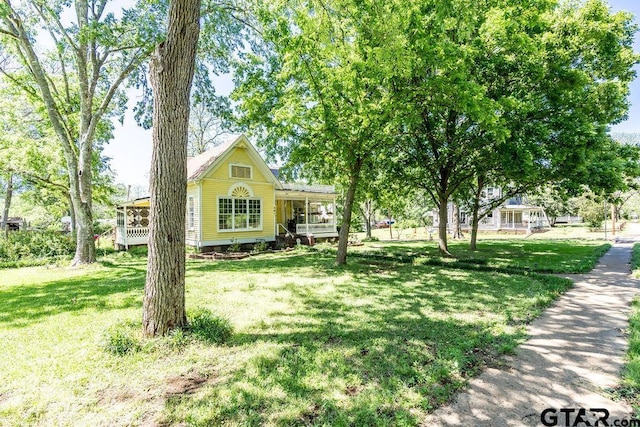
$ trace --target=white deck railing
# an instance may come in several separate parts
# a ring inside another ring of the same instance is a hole
[[[337,233],[335,226],[335,224],[327,223],[319,223],[315,224],[296,224],[296,234],[310,234],[317,235],[333,233]]]
[[[125,237],[124,227],[116,227],[116,243],[122,245],[132,245],[147,244],[149,235],[149,227],[143,227],[127,228]]]

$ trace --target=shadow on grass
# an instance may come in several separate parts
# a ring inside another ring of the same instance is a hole
[[[110,268],[82,276],[42,283],[13,286],[6,289],[0,289],[0,300],[3,304],[3,309],[0,313],[0,325],[7,327],[25,327],[40,321],[48,317],[62,313],[75,312],[89,308],[97,310],[107,310],[127,308],[140,305],[144,286],[144,270],[130,266],[116,266],[112,264]]]
[[[249,272],[257,274],[271,274],[286,273],[296,269],[309,269],[308,274],[315,274],[319,273],[326,274],[327,270],[335,268],[333,255],[314,252],[301,251],[303,252],[291,252],[280,255],[261,255],[254,257],[236,260],[196,261],[191,259],[188,263],[188,269],[190,273],[199,272],[199,273],[218,272]]]
[[[568,287],[568,282],[564,279],[499,275],[460,271],[439,271],[433,268],[356,259],[343,269],[352,276],[352,283],[331,287],[315,284],[288,286],[293,310],[271,314],[271,324],[256,327],[236,335],[231,343],[239,352],[251,348],[263,349],[257,355],[215,385],[206,386],[195,395],[176,395],[167,400],[165,411],[167,424],[186,422],[190,425],[386,425],[418,425],[426,413],[445,402],[485,365],[498,363],[500,355],[511,352],[524,337],[524,328],[507,326],[511,311],[528,320]]]

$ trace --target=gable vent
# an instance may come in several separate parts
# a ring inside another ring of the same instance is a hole
[[[247,166],[233,165],[231,167],[231,178],[251,179],[251,167]]]

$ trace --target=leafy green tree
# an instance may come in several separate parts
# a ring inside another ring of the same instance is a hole
[[[3,43],[3,51],[9,57],[1,66],[2,73],[27,96],[43,103],[46,113],[63,152],[68,176],[69,194],[77,223],[77,243],[74,264],[90,263],[95,261],[92,206],[93,192],[93,166],[97,134],[100,127],[115,114],[121,112],[126,100],[120,90],[123,83],[147,58],[158,34],[153,13],[146,13],[145,6],[154,9],[154,4],[138,1],[136,9],[123,10],[120,20],[106,8],[109,2],[104,0],[49,1],[29,0],[17,3],[5,0],[0,5],[0,33]]]
[[[473,178],[480,184],[501,175],[516,188],[537,185],[554,180],[576,182],[580,171],[586,167],[591,153],[606,141],[606,126],[623,118],[627,107],[628,85],[634,75],[632,68],[638,59],[630,49],[635,29],[630,15],[625,13],[610,14],[605,2],[593,0],[581,5],[540,0],[533,5],[509,0],[498,0],[469,4],[463,1],[452,0],[447,2],[424,1],[407,8],[407,57],[408,72],[396,82],[394,92],[398,115],[400,161],[409,165],[404,176],[429,192],[439,209],[439,247],[442,252],[448,252],[446,235],[447,204],[453,194]]]
[[[561,216],[566,215],[576,214],[577,208],[569,194],[561,189],[551,185],[547,185],[530,194],[528,199],[530,204],[537,206],[543,207],[552,227],[556,224],[556,219]]]
[[[271,156],[286,159],[294,173],[311,180],[342,181],[346,189],[336,264],[346,264],[348,237],[357,190],[363,175],[372,169],[378,155],[388,139],[388,90],[383,84],[404,62],[397,54],[403,42],[403,35],[398,33],[401,4],[395,1],[381,2],[372,0],[286,1],[257,2],[256,9],[262,41],[252,53],[244,55],[244,62],[236,72],[237,86],[234,96],[239,101],[244,123],[251,128]]]
[[[63,154],[46,114],[44,105],[33,98],[25,98],[20,89],[10,85],[0,84],[0,120],[3,129],[0,135],[0,169],[12,174],[23,185],[19,192],[34,203],[40,203],[59,219],[61,212],[65,215],[69,212],[72,219],[72,228],[75,229],[74,212],[69,192],[68,174]],[[111,136],[112,124],[106,121],[99,128],[96,134],[96,145],[92,164],[93,174],[93,198],[98,202],[107,203],[113,194],[113,176],[108,169],[108,160],[101,155],[103,145]]]

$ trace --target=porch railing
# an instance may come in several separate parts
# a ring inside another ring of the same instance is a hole
[[[116,239],[116,243],[123,245],[133,245],[144,244],[148,243],[149,231],[149,227],[141,227],[127,228],[126,233],[126,237],[125,239],[124,227],[117,227]]]
[[[316,234],[333,233],[335,232],[335,224],[327,223],[319,223],[315,224],[296,224],[296,234],[306,234],[308,233],[316,235]]]

